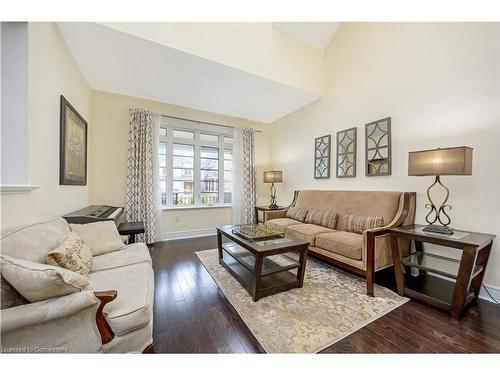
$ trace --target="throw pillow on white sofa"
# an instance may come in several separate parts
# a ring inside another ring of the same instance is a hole
[[[12,257],[5,255],[1,255],[1,275],[25,298],[31,302],[40,301],[82,291],[89,286],[89,282],[87,278],[79,274],[60,267],[39,263],[29,261]]]
[[[126,247],[113,221],[101,221],[87,224],[70,224],[71,230],[77,233],[91,248],[93,256],[101,255],[107,253],[122,249]]]
[[[49,252],[46,257],[46,263],[50,265],[61,267],[80,274],[83,276],[87,276],[92,266],[93,257],[92,252],[88,244],[79,236],[77,232],[70,232],[64,241],[55,249]]]

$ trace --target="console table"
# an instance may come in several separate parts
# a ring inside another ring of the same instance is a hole
[[[266,211],[271,211],[282,210],[286,208],[285,206],[279,206],[276,208],[271,208],[268,206],[255,206],[255,221],[257,225],[260,222],[264,222],[264,217],[261,221],[259,217],[259,212],[264,212],[264,216]]]
[[[433,233],[423,231],[424,225],[412,225],[403,227],[389,228],[398,294],[409,296],[450,312],[454,319],[460,319],[465,307],[478,296],[487,264],[493,240],[496,235],[455,230],[455,234],[449,235]],[[461,250],[460,260],[425,252],[423,243],[428,243]],[[402,257],[398,245],[400,240],[414,241],[415,251],[406,257]],[[412,276],[411,268],[418,270],[418,275]]]

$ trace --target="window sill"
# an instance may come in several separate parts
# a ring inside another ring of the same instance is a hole
[[[233,204],[221,204],[217,205],[192,205],[186,206],[162,206],[162,210],[167,211],[185,210],[196,209],[203,209],[224,208],[231,208]]]
[[[24,185],[0,185],[0,192],[3,193],[28,193],[36,189],[41,188],[38,186],[26,184],[22,184]]]

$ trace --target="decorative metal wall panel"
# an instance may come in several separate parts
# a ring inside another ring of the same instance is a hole
[[[378,176],[391,175],[391,118],[390,117],[372,122],[365,125],[365,132],[366,130],[365,141],[366,169],[365,171],[366,176]]]
[[[356,166],[357,144],[357,130],[355,127],[337,132],[336,164],[336,174],[337,178],[341,178],[356,177]]]
[[[330,159],[331,139],[331,135],[326,135],[315,139],[315,146],[314,169],[314,179],[325,179],[330,178]]]

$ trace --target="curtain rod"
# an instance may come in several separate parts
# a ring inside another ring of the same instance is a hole
[[[208,122],[204,121],[199,121],[185,118],[167,115],[162,115],[160,116],[176,119],[193,122],[205,124],[219,126],[234,129],[234,127],[232,126],[224,125],[213,123]],[[263,133],[263,131],[255,129],[253,130],[258,133]]]

